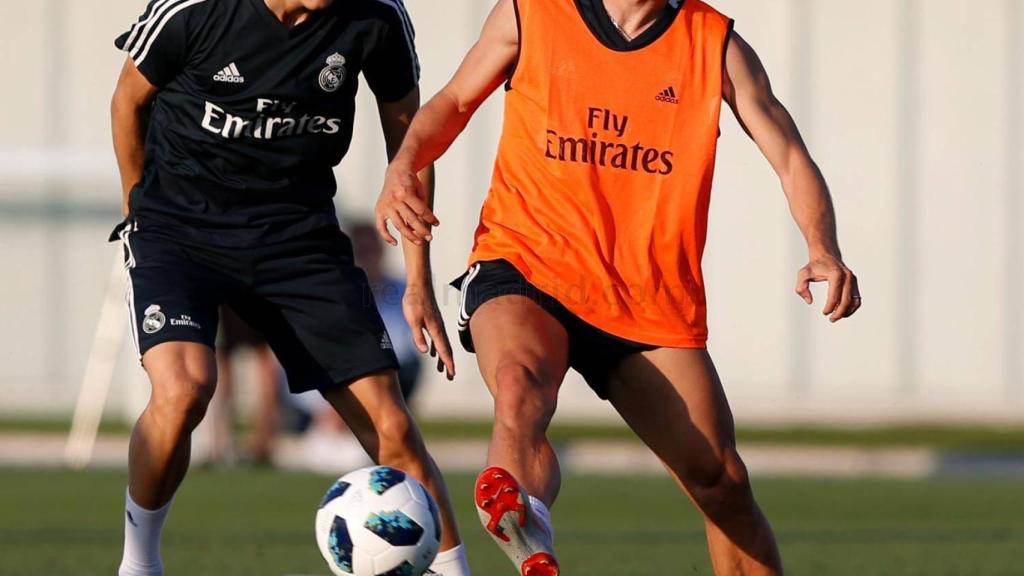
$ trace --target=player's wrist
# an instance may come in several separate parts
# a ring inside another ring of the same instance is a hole
[[[842,257],[837,243],[831,242],[808,242],[808,259],[811,261],[822,259],[833,259],[841,261]]]
[[[435,301],[435,296],[431,280],[418,280],[416,281],[407,281],[404,296],[407,299],[424,304]]]
[[[422,291],[432,291],[432,275],[429,269],[408,269],[406,276],[406,282],[407,290],[415,289]]]
[[[413,156],[403,149],[399,151],[389,164],[388,170],[400,174],[415,173],[413,160],[414,160]]]

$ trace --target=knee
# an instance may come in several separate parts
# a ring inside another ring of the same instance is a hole
[[[405,469],[411,464],[408,463],[418,461],[424,451],[421,438],[409,412],[396,410],[394,414],[383,417],[377,424],[377,434],[379,445],[379,458],[381,464],[390,465]]]
[[[718,456],[688,472],[685,484],[699,507],[708,516],[713,518],[723,515],[743,513],[753,504],[753,497],[748,473],[745,465],[735,449],[728,449]]]
[[[495,397],[495,425],[507,427],[519,432],[544,433],[555,412],[557,401],[557,386],[545,384],[543,377],[525,364],[514,362],[500,364],[494,375]]]
[[[154,382],[154,391],[150,404],[156,414],[167,427],[181,431],[191,432],[202,420],[213,397],[216,386],[215,377],[211,375],[180,375],[158,383]]]

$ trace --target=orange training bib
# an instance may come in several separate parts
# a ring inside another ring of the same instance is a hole
[[[520,29],[520,57],[506,95],[504,125],[490,191],[484,205],[470,262],[505,259],[530,281],[588,323],[614,335],[647,344],[670,347],[703,347],[707,339],[706,304],[701,264],[717,144],[725,47],[732,21],[698,0],[685,0],[669,29],[650,44],[630,51],[617,51],[602,44],[589,28],[572,0],[517,0]]]

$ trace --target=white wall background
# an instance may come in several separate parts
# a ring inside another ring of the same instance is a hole
[[[712,335],[710,345],[741,422],[949,420],[1024,421],[1024,169],[1024,0],[857,0],[717,0],[714,5],[737,19],[737,30],[758,49],[783,100],[789,105],[833,188],[846,260],[860,275],[866,305],[855,320],[833,327],[791,293],[804,252],[774,174],[726,111],[706,259]],[[42,0],[30,3],[0,2],[0,60],[4,89],[0,94],[0,412],[67,412],[73,404],[88,354],[115,249],[104,237],[117,218],[119,189],[109,148],[108,99],[122,59],[111,40],[143,10],[142,0]],[[464,136],[440,163],[438,211],[444,221],[434,248],[438,287],[461,271],[487,184],[500,124],[500,94],[483,108]],[[426,95],[443,85],[475,38],[491,3],[478,0],[405,0],[417,26]],[[346,217],[367,215],[377,194],[385,157],[373,104],[363,91],[353,151],[340,169],[339,207]],[[419,407],[429,414],[487,415],[489,403],[471,356],[459,354],[459,381],[447,384],[430,376]],[[141,371],[125,349],[108,406],[113,413],[135,411],[148,392]],[[562,394],[566,417],[610,415],[574,378]],[[441,289],[452,329],[457,293]]]

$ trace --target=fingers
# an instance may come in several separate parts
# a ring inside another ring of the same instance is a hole
[[[438,315],[420,309],[415,311],[407,311],[406,318],[412,332],[413,341],[420,353],[427,354],[438,359],[437,366],[438,371],[446,374],[448,380],[453,380],[455,376],[455,366],[453,352],[444,326]]]
[[[842,318],[849,318],[855,314],[862,306],[862,301],[861,297],[857,296],[852,298],[852,304],[846,313]]]
[[[851,316],[858,311],[862,304],[857,277],[841,261],[835,258],[814,260],[799,271],[795,291],[803,300],[809,304],[813,303],[813,296],[810,289],[810,285],[815,282],[827,281],[828,289],[826,301],[822,312],[833,323]]]
[[[809,305],[813,303],[813,295],[810,289],[810,285],[812,281],[812,274],[809,267],[804,267],[799,272],[795,292]]]
[[[440,221],[432,211],[426,202],[420,196],[413,194],[405,193],[399,197],[400,203],[399,208],[404,209],[403,212],[409,224],[421,232],[421,236],[428,237],[430,233],[430,228],[440,225]]]
[[[429,241],[433,240],[430,231],[430,226],[423,221],[408,205],[400,204],[395,208],[408,228],[412,228],[413,236],[407,236],[409,240],[417,244],[422,244],[424,240]]]
[[[403,204],[415,214],[416,218],[422,222],[425,227],[439,226],[440,222],[431,210],[420,191],[422,184],[413,174],[408,174],[406,179],[398,189],[394,192],[393,197],[395,203]]]
[[[388,244],[396,247],[399,243],[387,226],[389,221],[403,237],[419,245],[432,240],[431,228],[441,224],[420,192],[422,184],[414,174],[409,173],[387,178],[376,208],[377,218],[377,231]]]
[[[455,374],[455,366],[451,346],[447,334],[443,325],[437,320],[431,320],[426,323],[434,351],[438,358],[438,372],[445,372],[448,379],[453,381]]]
[[[383,240],[392,246],[397,246],[398,242],[391,233],[387,225],[388,219],[385,215],[378,215],[376,219],[376,229]]]
[[[410,196],[406,198],[394,201],[382,210],[382,215],[378,216],[377,228],[383,239],[393,246],[398,244],[397,240],[393,237],[387,227],[388,220],[402,236],[419,245],[426,241],[432,241],[431,227],[440,225],[439,220],[422,200],[414,196]]]
[[[852,273],[845,273],[843,276],[841,299],[829,318],[830,322],[834,323],[848,316],[850,311],[854,304],[853,295],[853,277]]]
[[[425,327],[422,318],[418,318],[409,322],[414,343],[420,353],[426,354],[430,349],[427,341],[424,335]]]
[[[415,242],[419,240],[419,238],[411,227],[409,227],[402,215],[395,208],[391,208],[386,211],[386,215],[384,218],[386,227],[388,220],[394,226],[401,236]],[[396,243],[392,245],[397,245],[397,240]]]
[[[823,315],[831,315],[836,309],[841,301],[843,290],[845,283],[845,274],[843,270],[837,268],[828,272],[827,276],[828,288],[828,296],[823,311]]]
[[[443,361],[438,355],[437,349],[433,342],[431,344],[430,356],[433,358],[436,358],[436,371],[443,373],[445,370],[445,366]]]
[[[859,310],[863,303],[860,293],[858,281],[855,275],[851,274],[851,281],[852,291],[851,297],[852,303],[844,318],[849,318]]]
[[[431,210],[428,204],[418,195],[407,195],[407,197],[402,198],[403,202],[417,217],[426,227],[439,226],[440,222],[436,216]]]

